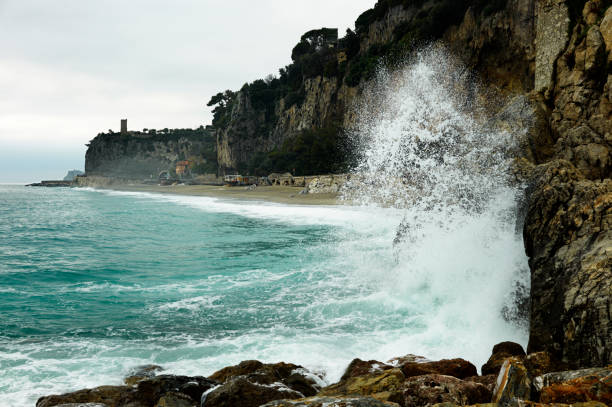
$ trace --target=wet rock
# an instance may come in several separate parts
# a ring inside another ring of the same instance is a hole
[[[394,367],[399,367],[404,364],[409,363],[424,363],[432,361],[422,356],[412,354],[408,354],[403,356],[390,359],[387,363],[388,364]]]
[[[343,381],[353,377],[361,376],[372,373],[380,373],[386,370],[392,369],[394,367],[392,366],[375,360],[365,361],[357,358],[352,361],[347,368],[340,381]]]
[[[200,403],[195,401],[190,397],[182,393],[170,392],[161,397],[155,406],[156,407],[199,407]]]
[[[140,381],[137,386],[103,386],[92,389],[86,389],[62,395],[53,395],[40,398],[35,407],[52,407],[60,404],[75,403],[100,403],[105,404],[109,407],[120,407],[124,406],[135,407],[148,407],[153,406],[166,394],[172,392],[182,393],[191,398],[192,403],[198,403],[203,392],[214,386],[217,383],[202,377],[195,377],[163,375]]]
[[[400,367],[406,378],[429,374],[435,374],[451,376],[461,379],[478,375],[477,370],[475,366],[466,360],[457,358],[458,359],[446,359],[438,361],[419,363],[411,362],[405,363]]]
[[[592,401],[596,401],[608,404],[612,404],[612,366],[605,368],[596,368],[559,372],[549,373],[538,377],[534,379],[534,386],[536,390],[540,392],[540,401],[544,403],[572,403]]]
[[[282,362],[274,364],[263,364],[261,361],[252,360],[248,361],[244,361],[237,365],[224,368],[208,377],[212,380],[222,383],[226,383],[235,378],[244,376],[248,380],[253,383],[264,385],[271,385],[275,383],[281,383],[290,389],[300,393],[305,397],[314,396],[321,388],[324,383],[321,379],[301,366]]]
[[[101,386],[93,389],[86,389],[71,393],[60,395],[54,395],[42,397],[36,402],[36,407],[51,407],[63,404],[81,404],[90,403],[107,405],[109,407],[118,407],[132,402],[131,406],[136,407],[146,407],[150,405],[139,400],[136,390],[127,386]]]
[[[270,402],[260,407],[398,407],[399,405],[395,403],[381,401],[373,398],[365,397],[352,398],[348,397],[344,398],[332,397],[315,397],[299,400],[283,400]]]
[[[480,372],[484,375],[497,375],[499,372],[505,360],[510,357],[517,356],[524,356],[525,352],[520,344],[512,342],[503,342],[493,346],[492,354],[486,363],[482,367]]]
[[[530,400],[531,382],[528,375],[527,370],[520,357],[512,357],[505,360],[500,371],[493,394],[492,401],[499,404],[502,407],[512,407],[517,406],[520,401]]]
[[[370,396],[379,400],[397,402],[403,399],[403,385],[405,377],[398,367],[393,369],[389,369],[379,373],[368,373],[363,375],[350,377],[323,389],[319,392],[318,396]]]
[[[124,383],[129,386],[133,386],[134,385],[142,380],[154,377],[157,373],[165,370],[160,366],[150,364],[152,365],[145,365],[139,366],[133,369],[128,373],[124,379]]]
[[[526,356],[524,360],[524,363],[527,369],[529,376],[533,378],[549,373],[567,370],[567,366],[559,361],[555,359],[553,355],[545,351],[533,353]]]
[[[492,394],[496,384],[497,376],[496,374],[489,374],[491,375],[476,376],[468,377],[463,380],[467,381],[471,381],[473,382],[483,384]]]
[[[297,399],[305,397],[302,393],[291,389],[284,384],[279,382],[268,384],[262,384],[250,381],[246,376],[238,376],[228,380],[222,385],[208,393],[203,404],[204,407],[232,407],[236,406],[249,407],[257,407],[274,400],[291,399]]]
[[[68,404],[63,404],[57,405],[54,407],[109,407],[105,404],[97,403],[70,403]]]
[[[218,384],[217,383],[204,377],[193,377],[165,375],[161,375],[152,378],[144,380],[138,383],[137,389],[140,399],[146,400],[151,403],[154,403],[167,393],[172,392],[181,393],[188,396],[193,400],[199,402],[202,394],[206,391]]]
[[[534,191],[531,196],[524,231],[525,245],[531,270],[531,292],[532,298],[530,327],[529,352],[545,351],[574,368],[606,365],[612,361],[612,322],[610,318],[612,305],[612,180],[594,181],[586,180],[580,171],[568,161],[556,160],[536,168]]]
[[[461,380],[454,377],[435,374],[419,376],[408,378],[403,386],[403,402],[400,404],[405,407],[427,407],[444,402],[449,403],[454,403],[460,405],[467,405],[481,403],[488,403],[491,399],[491,393],[484,385],[474,382]]]

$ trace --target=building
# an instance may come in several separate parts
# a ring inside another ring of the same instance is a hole
[[[127,119],[121,119],[121,129],[120,131],[122,135],[126,135],[128,133],[127,126]]]
[[[182,177],[187,175],[191,172],[189,168],[191,163],[188,159],[183,161],[179,161],[176,166],[176,172],[177,176]]]

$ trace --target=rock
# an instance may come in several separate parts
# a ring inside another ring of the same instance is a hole
[[[476,376],[468,377],[463,380],[468,381],[470,381],[482,384],[492,393],[493,393],[496,384],[497,374],[488,374],[490,375]]]
[[[539,92],[543,91],[551,87],[555,65],[555,61],[564,49],[569,38],[568,34],[570,21],[568,7],[563,1],[553,0],[542,0],[538,4],[536,27],[535,90]]]
[[[603,402],[601,403],[612,404],[612,366],[605,368],[596,368],[550,373],[534,378],[534,388],[540,392],[540,401],[544,403],[574,403],[592,401]]]
[[[612,8],[608,8],[606,11],[604,16],[600,24],[600,31],[604,40],[606,46],[606,50],[608,54],[608,61],[612,61]]]
[[[586,40],[585,67],[585,72],[592,75],[599,73],[601,70],[605,70],[606,66],[606,60],[605,43],[602,35],[598,27],[594,25],[588,30]]]
[[[260,361],[252,360],[250,361],[244,361],[237,365],[224,368],[208,377],[212,380],[222,383],[226,383],[232,379],[243,376],[253,383],[265,385],[270,385],[274,383],[281,383],[291,389],[300,393],[306,397],[314,396],[321,388],[323,384],[321,379],[301,366],[282,362],[274,364],[264,364]]]
[[[180,393],[173,392],[169,392],[160,398],[155,407],[199,407],[200,403],[195,401],[190,397],[184,394]]]
[[[445,359],[443,360],[430,362],[418,363],[412,362],[404,363],[401,367],[403,373],[407,378],[410,377],[431,374],[435,374],[451,376],[461,379],[472,376],[476,376],[478,374],[475,366],[469,362],[463,359]]]
[[[557,160],[537,167],[524,230],[525,245],[531,270],[531,312],[529,352],[548,351],[552,356],[574,368],[606,365],[612,361],[612,323],[610,319],[612,303],[612,180],[606,179],[600,182],[586,180],[580,171],[567,161]]]
[[[443,402],[453,403],[461,405],[467,405],[481,403],[488,403],[491,399],[491,393],[484,385],[469,381],[464,381],[451,376],[447,376],[435,374],[412,377],[407,379],[403,386],[403,403],[399,403],[405,407],[426,407]]]
[[[105,404],[97,403],[70,403],[68,404],[61,404],[54,406],[57,407],[109,407]]]
[[[199,402],[203,393],[217,385],[217,383],[204,377],[194,377],[165,375],[160,375],[152,378],[143,380],[138,383],[137,389],[140,399],[147,400],[151,403],[154,403],[167,393],[172,392],[181,393],[189,397],[194,401]]]
[[[164,370],[161,366],[155,365],[143,365],[137,367],[133,369],[128,373],[124,379],[124,383],[127,385],[132,386],[140,381],[145,379],[154,377],[157,373]]]
[[[352,396],[356,395],[363,396],[370,396],[379,400],[397,402],[402,401],[402,388],[405,378],[400,368],[395,368],[376,373],[369,373],[358,376],[349,377],[337,383],[322,389],[317,396]]]
[[[492,354],[486,363],[482,367],[480,372],[484,375],[497,375],[506,359],[513,356],[524,356],[525,352],[520,344],[512,342],[503,342],[493,346]]]
[[[136,390],[127,386],[102,386],[92,389],[87,389],[61,395],[52,395],[39,398],[35,407],[50,407],[62,404],[82,404],[89,403],[106,405],[110,407],[117,407],[124,404],[132,403],[132,407],[147,407],[149,404],[139,401]]]
[[[527,369],[529,376],[533,378],[543,375],[547,373],[556,372],[566,370],[567,366],[555,359],[553,355],[545,351],[533,353],[526,356],[523,362]]]
[[[247,379],[247,376],[238,376],[228,380],[222,385],[207,394],[203,407],[232,407],[236,406],[247,407],[256,407],[275,400],[304,398],[303,394],[291,389],[282,383],[278,382],[267,384],[263,384],[255,383]]]
[[[519,401],[530,400],[530,392],[531,382],[528,376],[527,370],[522,362],[521,358],[516,357],[512,357],[505,360],[500,371],[493,394],[492,401],[503,407],[517,406]]]
[[[367,397],[350,398],[326,397],[314,397],[310,398],[297,400],[283,400],[270,402],[260,407],[399,407],[397,403],[385,402]]]
[[[394,367],[399,367],[404,364],[409,363],[422,363],[431,362],[431,360],[419,355],[408,354],[403,356],[391,359],[386,363]]]
[[[360,359],[354,359],[349,365],[340,380],[343,381],[353,377],[361,376],[372,373],[380,373],[385,370],[393,369],[393,366],[377,361],[373,360],[367,361],[363,361]]]
[[[92,389],[86,389],[67,394],[42,397],[37,401],[36,407],[51,407],[59,404],[78,403],[98,403],[105,404],[109,407],[120,407],[129,405],[129,407],[147,407],[154,406],[166,393],[173,392],[182,393],[191,398],[193,404],[199,402],[202,393],[217,384],[203,377],[195,377],[162,375],[140,381],[136,387],[128,386],[103,386]]]

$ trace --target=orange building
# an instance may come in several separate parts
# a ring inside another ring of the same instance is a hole
[[[189,167],[191,162],[188,160],[184,160],[186,161],[179,161],[176,166],[176,172],[177,176],[180,176],[185,175],[189,173]]]

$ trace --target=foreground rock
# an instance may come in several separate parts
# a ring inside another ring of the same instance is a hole
[[[491,388],[476,381],[481,377],[477,376],[476,367],[472,364],[462,359],[454,359],[435,361],[431,361],[419,356],[409,355],[404,357],[397,358],[385,363],[374,361],[353,360],[348,367],[340,382],[324,388],[317,396],[338,397],[348,397],[352,396],[371,397],[380,401],[396,403],[402,406],[418,406],[432,405],[442,401],[469,404],[487,402],[491,400]],[[470,377],[476,380],[461,380]],[[491,381],[492,377],[484,380]]]
[[[314,397],[305,399],[290,401],[292,400],[284,400],[271,402],[261,407],[394,407],[398,407],[398,404],[389,402],[385,402],[368,397],[350,398],[322,397]]]
[[[574,403],[592,401],[596,401],[604,403],[608,405],[612,405],[612,366],[607,368],[596,368],[553,373],[546,374],[535,379],[534,382],[536,389],[540,391],[540,401],[544,403]]]
[[[411,377],[406,381],[403,387],[403,406],[410,407],[432,406],[435,404],[443,402],[453,403],[461,405],[468,405],[480,403],[488,403],[491,399],[491,394],[487,387],[479,383],[471,382],[458,379],[454,377],[435,374]]]
[[[165,398],[162,402],[169,406],[169,397],[171,392],[174,398],[179,397],[192,406],[198,406],[203,393],[214,387],[217,383],[203,377],[195,377],[162,375],[140,381],[137,386],[103,386],[92,389],[87,389],[67,394],[42,397],[37,401],[36,407],[53,407],[64,404],[77,403],[98,403],[113,407],[151,407],[156,406],[160,399]]]
[[[514,356],[525,356],[525,352],[520,344],[512,342],[503,342],[493,346],[492,355],[482,367],[480,372],[484,375],[497,375],[499,372],[505,360]]]
[[[233,406],[256,407],[271,401],[285,399],[297,399],[316,395],[321,387],[317,382],[317,377],[300,366],[286,363],[264,364],[258,361],[253,360],[243,362],[238,365],[227,367],[213,374],[209,378],[222,384],[205,395],[202,401],[205,407],[226,407]]]

